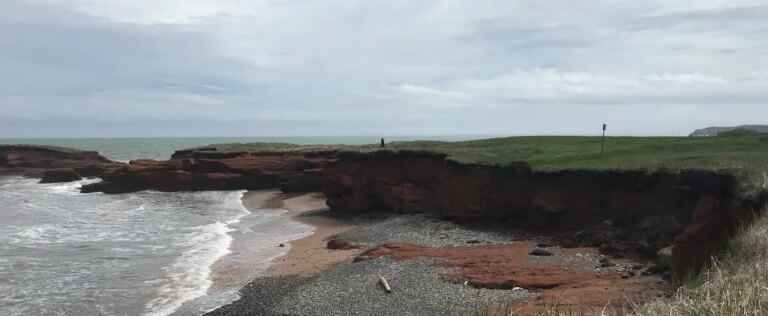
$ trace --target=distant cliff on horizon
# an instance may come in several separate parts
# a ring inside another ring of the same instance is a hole
[[[741,126],[725,127],[709,127],[695,130],[694,132],[689,135],[692,137],[702,137],[717,136],[724,132],[728,132],[736,130],[746,130],[755,132],[760,133],[768,133],[768,125],[739,125]]]

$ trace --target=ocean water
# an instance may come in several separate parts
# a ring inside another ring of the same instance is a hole
[[[263,209],[250,212],[241,204],[244,191],[217,191],[174,193],[152,191],[114,195],[78,193],[80,186],[96,179],[63,184],[38,184],[37,180],[18,177],[0,177],[0,316],[51,315],[198,315],[237,299],[237,290],[251,278],[265,271],[272,260],[289,250],[277,245],[311,234],[312,227],[293,221],[281,209]],[[333,143],[346,144],[377,143],[378,137],[347,137],[337,138],[309,137],[305,138],[179,138],[61,139],[0,139],[0,143],[56,145],[98,151],[111,159],[124,161],[140,158],[167,159],[175,150],[214,143],[228,143],[262,141],[307,144]],[[456,140],[470,137],[440,137],[431,139]],[[391,140],[405,140],[409,138],[387,138]],[[217,277],[226,281],[216,284]]]
[[[220,143],[235,143],[268,142],[302,144],[348,144],[352,145],[367,144],[375,144],[380,141],[380,137],[364,136],[350,136],[336,137],[315,136],[311,137],[240,137],[218,138],[0,138],[0,144],[24,144],[51,145],[98,151],[110,159],[121,161],[126,161],[139,158],[148,159],[168,159],[175,150]],[[385,137],[386,141],[432,140],[449,141],[458,141],[485,138],[490,136],[456,135],[458,136],[401,136]]]

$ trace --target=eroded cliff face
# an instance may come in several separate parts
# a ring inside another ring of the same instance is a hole
[[[239,190],[258,190],[284,187],[286,191],[320,191],[318,180],[313,180],[316,176],[316,169],[324,168],[330,163],[334,161],[333,156],[277,153],[255,153],[186,152],[175,153],[173,159],[165,161],[145,160],[131,161],[127,166],[102,175],[102,182],[83,186],[81,192],[126,193],[152,189],[162,191]]]
[[[512,227],[522,227],[556,236],[564,243],[593,246],[611,254],[655,256],[659,250],[672,245],[672,270],[678,276],[697,271],[719,250],[740,225],[749,221],[765,207],[766,193],[761,191],[748,196],[743,193],[744,184],[734,174],[705,171],[659,172],[627,171],[592,171],[586,170],[541,172],[532,170],[524,163],[506,167],[467,165],[446,160],[444,155],[416,152],[378,152],[369,154],[341,153],[338,162],[323,171],[329,182],[323,187],[331,209],[340,212],[385,211],[403,213],[424,212],[460,221],[490,220],[507,222]]]

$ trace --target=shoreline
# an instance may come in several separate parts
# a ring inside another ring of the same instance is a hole
[[[260,277],[307,276],[319,273],[335,264],[352,260],[362,250],[326,250],[326,239],[355,227],[323,215],[316,215],[328,209],[323,195],[318,193],[286,194],[276,190],[262,190],[260,191],[246,191],[241,197],[242,207],[250,213],[233,225],[230,234],[233,239],[229,247],[229,253],[218,260],[211,266],[210,278],[212,282],[203,301],[212,299],[217,300],[231,301],[221,305],[203,308],[209,312],[215,310],[241,298],[240,290],[255,279]],[[185,305],[200,306],[198,299],[184,303]],[[190,309],[179,308],[173,316]]]
[[[479,227],[470,227],[424,215],[403,214],[384,216],[370,214],[338,218],[325,210],[323,197],[310,194],[293,195],[275,194],[271,200],[285,210],[282,216],[313,227],[312,233],[286,243],[287,252],[269,261],[270,267],[242,287],[238,300],[209,312],[206,316],[259,315],[284,315],[307,316],[361,314],[438,315],[474,313],[480,306],[489,308],[512,306],[524,315],[532,315],[549,305],[561,302],[568,308],[576,308],[584,312],[607,307],[622,309],[630,302],[641,301],[666,293],[661,277],[628,272],[640,263],[644,270],[650,263],[602,256],[596,248],[565,248],[555,244],[547,247],[551,257],[534,257],[528,253],[543,241],[535,236],[519,235],[507,229],[496,230],[493,222]],[[340,239],[367,249],[331,250],[326,248],[327,238],[338,235]],[[475,281],[506,282],[508,278],[519,279],[521,287],[512,288],[474,287]],[[385,293],[378,284],[381,275],[392,284],[393,292]],[[367,250],[375,250],[360,261],[352,261]],[[394,248],[380,248],[379,244],[394,243]]]
[[[355,225],[341,222],[331,217],[318,214],[328,210],[324,196],[319,193],[308,193],[304,194],[280,194],[270,201],[275,206],[287,210],[291,220],[313,227],[313,231],[308,236],[288,242],[288,252],[281,256],[273,259],[266,274],[272,277],[289,276],[307,276],[315,274],[341,262],[350,261],[362,251],[358,249],[344,250],[329,250],[326,246],[327,240],[338,234],[345,232],[355,227]],[[251,207],[245,206],[251,211]]]

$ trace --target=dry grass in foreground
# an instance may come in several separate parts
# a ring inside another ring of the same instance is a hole
[[[537,315],[548,316],[606,315],[622,314],[636,316],[678,315],[689,316],[707,316],[768,315],[768,218],[762,217],[756,221],[733,239],[719,261],[713,263],[708,270],[678,289],[671,298],[659,299],[634,307],[629,311],[616,313],[605,310],[598,310],[591,312],[575,312],[554,307]],[[502,312],[491,310],[474,313],[469,316],[500,316],[517,315],[513,307],[508,307]]]

